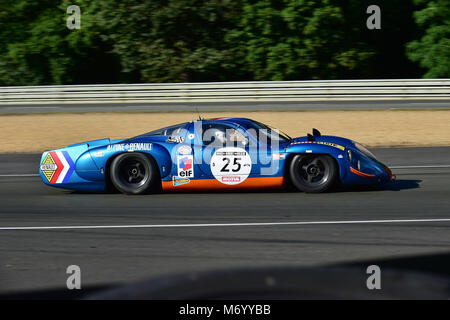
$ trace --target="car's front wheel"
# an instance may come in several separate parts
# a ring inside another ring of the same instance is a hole
[[[334,159],[327,155],[295,155],[290,164],[290,177],[292,182],[296,188],[302,191],[310,193],[315,193],[324,192],[330,189],[336,181],[338,177],[338,168]]]
[[[156,168],[153,162],[145,155],[141,153],[126,153],[118,155],[115,159],[114,157],[110,167],[110,179],[115,188],[119,191],[126,194],[141,194],[146,192],[154,185],[156,176]]]

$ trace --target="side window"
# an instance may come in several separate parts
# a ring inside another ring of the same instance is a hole
[[[167,136],[184,136],[185,132],[185,128],[186,124],[181,124],[183,125],[178,125],[165,128],[160,131],[162,131],[162,135]]]
[[[225,146],[232,147],[232,146],[239,147],[244,147],[248,142],[247,138],[239,131],[232,127],[227,125],[219,124],[202,124],[202,138],[204,146],[225,147]]]
[[[187,132],[186,127],[187,123],[184,123],[172,126],[171,126],[153,131],[140,136],[140,137],[157,136],[162,136],[177,137],[184,138]]]

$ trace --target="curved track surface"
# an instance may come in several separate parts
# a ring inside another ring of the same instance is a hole
[[[380,160],[393,167],[398,179],[395,183],[376,188],[343,188],[327,194],[308,194],[292,192],[237,193],[193,193],[128,196],[117,194],[84,194],[49,188],[41,183],[39,177],[22,175],[36,173],[40,155],[0,155],[0,292],[54,287],[65,288],[67,278],[66,269],[68,265],[80,265],[82,272],[82,285],[128,282],[176,272],[247,266],[292,265],[316,265],[364,259],[450,251],[450,147],[437,148],[402,148],[374,149]],[[4,227],[55,227],[96,226],[99,228],[10,230]],[[373,220],[389,220],[382,223],[369,223]],[[414,221],[418,219],[442,219],[429,221]],[[357,222],[349,224],[341,221]],[[298,222],[307,224],[288,224]]]

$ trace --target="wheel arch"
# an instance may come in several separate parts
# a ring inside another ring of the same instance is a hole
[[[337,182],[342,183],[343,173],[344,175],[345,170],[339,160],[338,155],[338,154],[323,152],[312,153],[300,152],[294,152],[296,153],[291,153],[287,158],[285,163],[284,176],[286,182],[288,183],[289,187],[293,187],[292,181],[290,170],[293,160],[298,156],[316,155],[320,156],[323,155],[330,156],[331,158],[335,163],[339,171],[338,180]]]
[[[290,160],[292,160],[294,155],[308,155],[312,154],[321,155],[327,155],[333,158],[338,167],[339,173],[339,181],[342,182],[346,176],[348,172],[348,164],[345,147],[343,146],[334,146],[325,144],[321,144],[313,142],[305,142],[307,141],[292,145],[288,147],[287,152],[292,156]],[[287,167],[287,171],[289,169],[290,162]]]
[[[114,159],[118,157],[120,155],[130,153],[128,152],[119,152],[108,158],[105,164],[105,173],[104,171],[106,190],[112,192],[118,192],[117,188],[114,186],[111,180],[110,173],[111,165]],[[132,152],[142,154],[148,158],[152,163],[155,169],[156,174],[155,185],[156,186],[154,186],[156,190],[161,190],[162,188],[162,182],[160,170],[158,164],[158,163],[152,154],[144,152]]]

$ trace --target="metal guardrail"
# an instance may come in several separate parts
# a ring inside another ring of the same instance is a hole
[[[4,105],[23,104],[68,104],[81,103],[85,104],[106,103],[186,103],[219,102],[288,102],[340,100],[345,101],[409,100],[443,100],[450,99],[450,79],[402,79],[400,80],[351,80],[317,81],[223,82],[197,83],[147,84],[97,85],[41,86],[0,87],[0,104]]]

